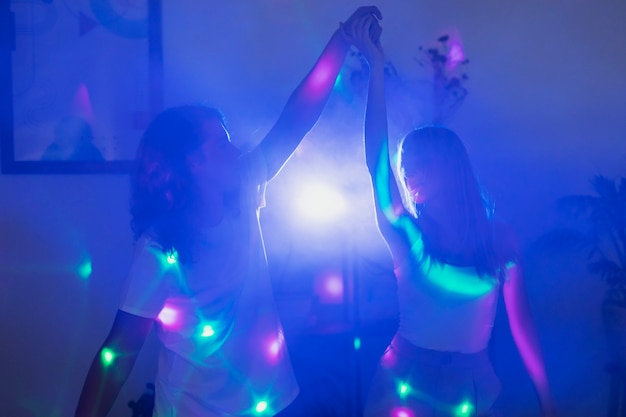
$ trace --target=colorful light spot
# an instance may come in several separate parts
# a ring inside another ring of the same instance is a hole
[[[208,324],[206,324],[202,326],[202,330],[201,337],[210,337],[215,335],[215,332],[212,326]]]
[[[468,402],[465,402],[459,406],[456,411],[456,416],[461,417],[467,416],[470,415],[473,410],[473,406]]]
[[[341,272],[335,271],[323,271],[320,275],[316,276],[314,286],[315,293],[319,298],[320,303],[327,304],[340,304],[344,302],[344,287],[343,278]]]
[[[312,99],[314,99],[327,93],[330,89],[334,87],[336,80],[337,72],[341,65],[334,57],[323,57],[318,63],[307,78],[305,90],[307,95]]]
[[[91,261],[87,259],[77,267],[77,272],[79,276],[83,279],[87,279],[91,276],[92,272],[92,266]]]
[[[397,407],[392,410],[391,415],[393,417],[416,417],[414,412],[410,409],[405,407]]]
[[[277,336],[269,341],[267,348],[267,356],[270,363],[275,364],[280,360],[281,354],[283,350],[284,340],[284,335],[281,329]]]
[[[389,367],[393,366],[396,362],[396,356],[392,348],[388,347],[386,351],[384,353],[381,361],[383,366],[388,367]]]
[[[171,307],[166,305],[161,311],[158,316],[158,320],[163,324],[161,325],[168,327],[172,327],[178,323],[178,311]]]
[[[168,254],[166,259],[168,264],[173,264],[177,262],[177,253],[175,252],[171,252],[173,253]]]
[[[361,346],[361,339],[359,337],[355,337],[353,343],[355,351],[356,350],[360,350]]]
[[[271,354],[275,356],[279,353],[280,349],[280,342],[278,341],[273,341],[275,342],[271,343],[269,350]]]
[[[470,297],[480,297],[491,293],[499,282],[495,279],[485,279],[477,277],[474,269],[462,268],[444,264],[438,264],[430,266],[430,273],[426,274],[429,281],[437,286],[441,289],[452,294]]]
[[[319,183],[310,183],[301,187],[302,192],[295,201],[297,205],[297,212],[308,220],[319,223],[329,222],[340,218],[347,212],[347,203],[343,195],[334,187],[330,185]]]
[[[397,390],[399,396],[403,399],[407,397],[411,390],[411,388],[409,384],[402,382],[401,381],[398,385]]]
[[[113,362],[115,358],[116,355],[115,355],[114,351],[109,348],[103,348],[101,352],[101,358],[102,364],[106,367],[110,366]]]
[[[342,75],[340,72],[337,77],[334,84],[333,89],[341,89],[342,87]]]
[[[255,411],[258,413],[262,413],[266,411],[268,407],[268,405],[266,401],[260,401],[256,404]]]
[[[325,288],[328,294],[332,296],[341,297],[343,296],[343,283],[341,277],[335,276],[330,276],[326,281]]]
[[[449,43],[449,48],[446,54],[446,68],[448,71],[452,71],[459,65],[467,62],[461,41],[460,37],[453,35]]]

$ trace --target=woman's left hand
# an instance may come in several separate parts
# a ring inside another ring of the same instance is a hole
[[[380,41],[380,37],[382,33],[382,28],[379,23],[377,17],[373,15],[368,15],[355,22],[351,30],[350,34],[346,35],[350,41],[354,44],[365,57],[370,65],[384,62],[384,52]]]

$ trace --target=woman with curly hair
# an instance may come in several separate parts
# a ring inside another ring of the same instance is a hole
[[[359,21],[378,11],[375,7],[361,7],[332,36],[313,68],[292,94],[277,121],[257,147],[245,153],[233,145],[219,110],[192,104],[165,110],[154,119],[143,135],[136,158],[136,169],[132,179],[132,227],[136,240],[134,256],[128,274],[117,314],[109,334],[93,361],[85,382],[75,417],[99,417],[107,414],[127,377],[151,328],[155,326],[161,346],[155,385],[154,416],[169,417],[274,415],[291,403],[298,394],[298,387],[291,366],[280,321],[274,304],[258,215],[264,201],[265,184],[276,175],[321,114],[350,45],[345,36]]]

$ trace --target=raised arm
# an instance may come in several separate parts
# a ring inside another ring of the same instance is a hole
[[[543,417],[553,417],[557,415],[550,389],[542,355],[523,280],[523,274],[521,265],[517,264],[508,268],[509,278],[503,285],[503,295],[508,318],[513,338],[526,369],[533,383],[538,396]]]
[[[381,15],[375,6],[358,8],[352,15],[340,28],[335,31],[313,67],[292,93],[289,98],[277,121],[259,145],[262,149],[266,159],[268,168],[268,179],[273,178],[287,161],[306,134],[312,129],[320,116],[332,91],[337,77],[343,64],[346,54],[350,47],[350,43],[346,35],[357,22],[372,14]]]
[[[153,320],[130,314],[119,310],[108,336],[94,358],[85,380],[77,408],[74,417],[103,417],[108,414],[121,388],[125,382],[133,367],[137,357],[153,325]]]
[[[386,104],[385,95],[384,55],[379,38],[381,30],[377,22],[373,17],[368,20],[357,25],[353,35],[355,44],[360,50],[368,61],[370,70],[364,132],[366,162],[372,181],[377,223],[379,230],[385,239],[392,253],[395,264],[401,262],[416,241],[420,239],[420,235],[413,222],[410,214],[404,207],[395,177],[390,163]]]

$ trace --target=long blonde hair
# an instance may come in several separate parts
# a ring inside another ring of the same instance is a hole
[[[506,262],[497,252],[494,241],[493,207],[483,193],[471,165],[465,146],[454,132],[442,126],[429,125],[418,128],[407,134],[401,142],[398,163],[399,172],[405,196],[404,201],[409,211],[415,215],[419,224],[419,208],[408,195],[408,190],[406,185],[405,162],[407,155],[411,155],[411,161],[426,171],[438,170],[441,187],[447,190],[441,193],[447,209],[448,218],[455,230],[459,230],[463,245],[468,251],[478,272],[482,275],[496,276]],[[437,252],[434,248],[428,246],[429,236],[424,235],[425,249],[434,260],[443,262],[446,254]]]

